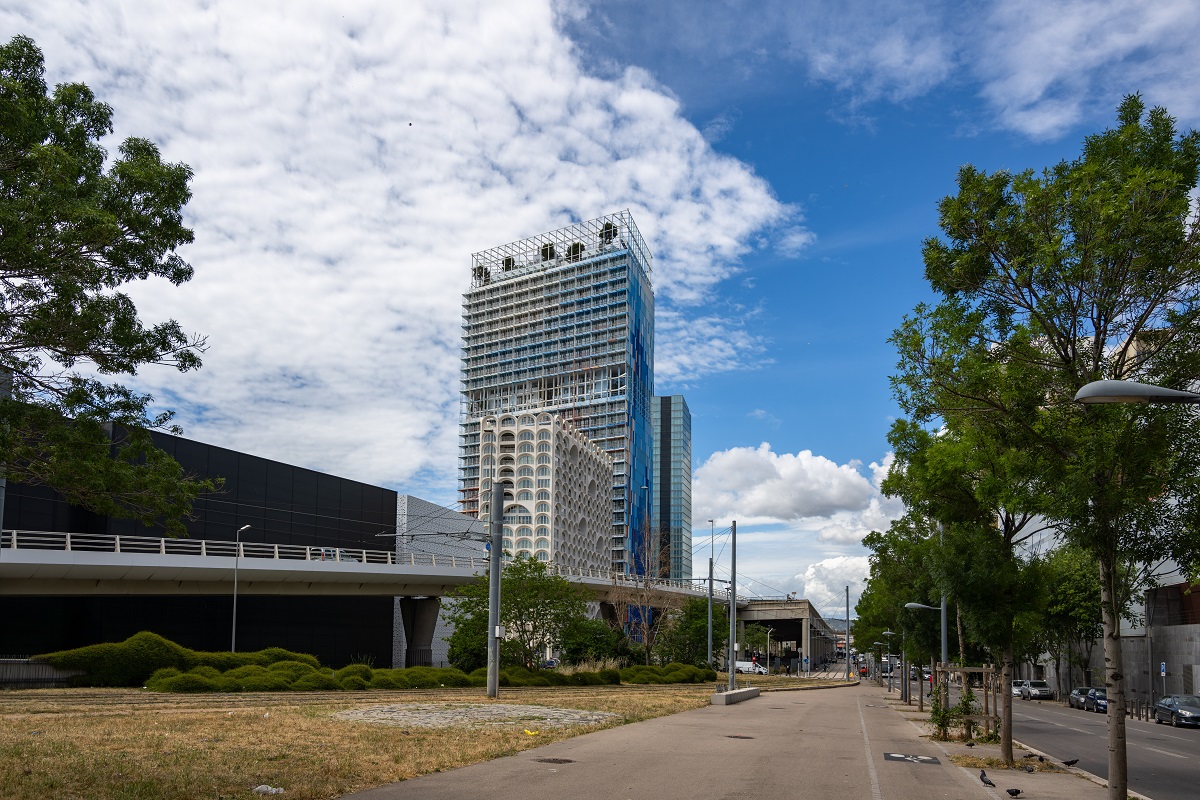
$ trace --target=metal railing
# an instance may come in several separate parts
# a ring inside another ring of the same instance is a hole
[[[362,548],[328,547],[214,540],[127,536],[102,534],[16,530],[2,530],[0,534],[0,562],[6,549],[216,557],[232,557],[236,554],[239,558],[304,561],[328,561],[343,564],[369,564],[453,568],[484,572],[489,559],[427,553],[371,550]],[[549,572],[560,577],[599,580],[625,586],[647,586],[690,591],[698,596],[707,592],[688,581],[653,579],[600,569],[573,568],[547,563]]]

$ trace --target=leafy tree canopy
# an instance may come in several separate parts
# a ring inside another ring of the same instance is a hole
[[[178,285],[192,278],[192,269],[175,251],[194,237],[181,218],[192,174],[187,165],[164,163],[155,145],[146,139],[126,138],[111,163],[99,140],[112,133],[112,110],[81,83],[62,84],[47,92],[42,53],[31,39],[18,35],[0,47],[0,376],[0,450],[7,479],[53,487],[70,501],[105,514],[136,517],[147,524],[166,516],[169,531],[183,532],[180,516],[190,511],[193,498],[215,485],[184,477],[178,464],[152,446],[147,429],[168,427],[172,413],[150,411],[152,398],[107,379],[111,375],[134,375],[143,365],[167,365],[184,372],[199,367],[205,339],[185,333],[175,320],[146,326],[121,285],[158,276]]]
[[[536,668],[541,663],[547,650],[557,648],[565,631],[573,624],[586,618],[586,597],[584,588],[548,571],[547,565],[523,553],[504,565],[501,581],[501,624],[505,627],[506,638],[501,654],[502,662]],[[455,626],[455,633],[450,639],[452,663],[465,671],[465,664],[475,664],[481,651],[486,662],[489,578],[486,572],[479,581],[461,587],[452,595],[457,601],[448,616]]]

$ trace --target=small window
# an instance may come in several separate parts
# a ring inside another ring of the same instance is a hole
[[[516,545],[518,550],[524,551],[528,551],[532,550],[532,540],[524,538],[517,540]]]
[[[535,545],[539,549],[544,549],[548,550],[550,544],[548,538],[538,538]]]
[[[543,550],[536,553],[536,559],[541,562],[549,562],[549,553]]]

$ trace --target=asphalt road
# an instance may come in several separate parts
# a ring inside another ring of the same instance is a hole
[[[1176,728],[1127,718],[1127,750],[1129,777],[1129,788],[1156,800],[1195,800],[1200,794],[1200,728]],[[1079,758],[1077,767],[1100,777],[1107,778],[1107,719],[1105,715],[1068,708],[1064,703],[1025,701],[1013,698],[1014,738],[1060,760]]]

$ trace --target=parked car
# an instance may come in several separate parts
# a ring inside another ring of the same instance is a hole
[[[1041,699],[1054,700],[1054,691],[1045,680],[1027,680],[1023,682],[1020,691],[1021,698],[1025,700]]]
[[[1106,689],[1102,688],[1093,688],[1088,691],[1084,701],[1084,710],[1105,713],[1107,712],[1107,702]]]
[[[1154,709],[1154,719],[1157,725],[1167,721],[1177,728],[1186,725],[1193,725],[1200,726],[1200,696],[1194,695],[1169,695],[1156,702]]]
[[[1084,701],[1089,690],[1089,687],[1074,687],[1068,698],[1068,705],[1072,708],[1084,709]]]
[[[1015,697],[1021,696],[1021,692],[1024,681],[1013,681],[1011,687],[1011,694]]]

